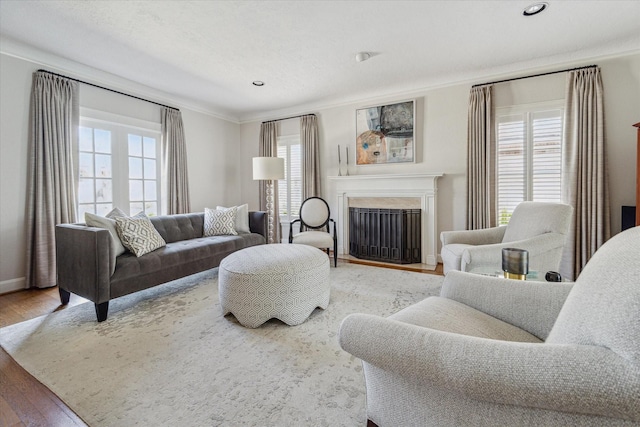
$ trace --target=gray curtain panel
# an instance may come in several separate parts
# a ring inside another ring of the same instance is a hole
[[[605,148],[603,88],[599,67],[570,71],[567,76],[564,134],[562,187],[564,202],[574,207],[574,215],[563,262],[564,275],[570,278],[577,277],[585,265],[595,252],[610,236],[610,209],[607,162]]]
[[[78,146],[79,115],[78,84],[74,81],[44,72],[35,72],[33,76],[30,111],[29,144],[27,226],[27,258],[26,287],[36,287],[41,288],[55,286],[57,281],[55,245],[55,224],[70,223],[77,221],[77,203],[76,194],[77,182],[74,171]]]
[[[261,124],[259,140],[259,157],[277,157],[277,122],[265,122]],[[273,218],[273,238],[267,243],[279,243],[281,239],[281,234],[279,216],[278,189],[277,182],[273,182],[273,209],[274,213]],[[260,181],[259,186],[260,210],[267,211],[267,203],[266,199],[267,191],[267,181]]]
[[[180,110],[163,107],[161,112],[162,132],[163,171],[166,177],[167,211],[168,214],[190,213],[190,205],[187,163],[186,143],[184,133],[184,127]]]
[[[300,123],[301,128],[300,132],[302,148],[302,159],[303,163],[302,178],[302,199],[304,200],[310,197],[321,195],[321,184],[319,150],[319,135],[317,121],[317,117],[314,115],[301,116]]]
[[[468,113],[468,145],[467,168],[467,230],[479,229],[496,226],[497,221],[496,216],[495,149],[492,139],[492,85],[487,85],[472,88],[470,93]]]

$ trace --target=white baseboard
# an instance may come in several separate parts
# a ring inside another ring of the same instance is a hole
[[[25,276],[20,278],[13,279],[2,281],[0,281],[0,295],[6,293],[15,291],[25,289]]]

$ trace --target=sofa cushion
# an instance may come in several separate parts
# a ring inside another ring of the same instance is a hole
[[[168,243],[163,247],[139,257],[127,253],[117,258],[117,267],[111,279],[111,299],[120,296],[160,283],[172,280],[217,266],[221,260],[229,254],[246,247],[266,243],[262,235],[252,233],[234,236],[221,236],[205,237]]]
[[[117,231],[124,246],[132,252],[138,257],[148,253],[166,245],[164,240],[154,227],[150,220],[146,217],[137,217],[125,218],[119,217],[115,219]]]
[[[237,208],[233,207],[225,210],[214,210],[205,208],[204,231],[204,236],[232,235],[236,235],[238,234],[235,228],[235,221]]]
[[[159,233],[167,243],[203,237],[204,213],[189,213],[187,214],[177,214],[171,215],[150,217],[150,220]]]

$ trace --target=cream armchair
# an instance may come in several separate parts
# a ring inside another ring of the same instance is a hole
[[[452,271],[446,278],[440,296],[428,298],[387,318],[364,314],[353,314],[345,318],[340,328],[339,341],[342,348],[363,361],[367,397],[366,408],[370,425],[387,426],[640,426],[640,226],[613,237],[600,248],[588,263],[575,283],[525,282]]]
[[[569,229],[573,208],[567,204],[536,202],[522,202],[515,209],[507,226],[496,227],[485,229],[462,231],[449,231],[441,233],[443,270],[445,274],[452,270],[487,273],[501,270],[501,250],[505,247],[513,247],[527,250],[529,254],[529,269],[543,274],[548,271],[558,271],[567,234]]]

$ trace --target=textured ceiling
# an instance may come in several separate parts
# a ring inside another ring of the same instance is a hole
[[[524,18],[521,10],[534,1],[109,1],[34,1],[0,0],[0,33],[5,40],[10,39],[145,85],[189,101],[213,113],[239,121],[269,116],[281,111],[297,111],[419,89],[431,86],[509,73],[594,57],[640,50],[640,1],[585,1],[547,0],[549,8],[537,16]],[[372,52],[372,59],[358,63],[353,59],[359,51]],[[255,80],[265,81],[265,87],[257,88],[250,83]]]

